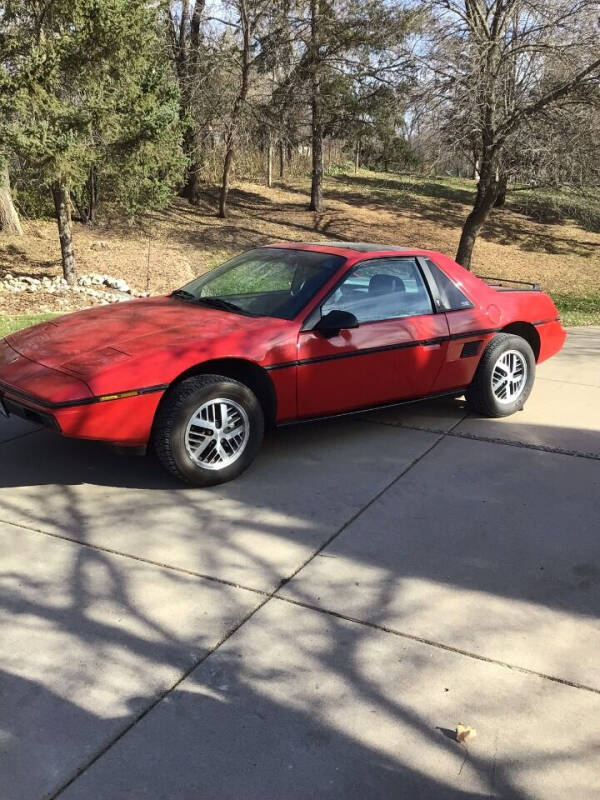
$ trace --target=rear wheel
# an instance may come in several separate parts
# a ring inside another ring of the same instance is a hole
[[[491,417],[504,417],[522,409],[532,389],[535,377],[535,357],[532,349],[528,342],[516,335],[501,333],[494,337],[487,347],[481,359],[474,378],[466,394],[467,402],[472,411]]]
[[[206,486],[226,482],[238,476],[255,458],[262,442],[264,431],[264,415],[256,396],[247,386],[231,378],[215,375],[201,375],[185,379],[172,390],[163,401],[156,418],[153,435],[153,445],[160,462],[176,477],[193,485]]]

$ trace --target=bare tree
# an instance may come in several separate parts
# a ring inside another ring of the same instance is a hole
[[[238,84],[232,107],[225,126],[225,152],[219,201],[218,217],[226,218],[231,168],[233,160],[241,122],[247,101],[254,67],[261,54],[256,41],[264,17],[269,5],[268,0],[233,0],[232,4],[237,20],[231,24],[239,33],[239,43],[235,61],[238,65]]]
[[[266,175],[267,185],[270,189],[272,187],[273,175],[273,143],[272,134],[270,130],[268,135],[267,150],[267,166]]]
[[[240,72],[239,85],[228,122],[225,135],[225,152],[219,201],[218,217],[225,218],[227,214],[227,203],[229,188],[230,173],[234,154],[235,143],[238,132],[238,126],[248,93],[250,81],[251,59],[250,49],[251,43],[251,33],[250,22],[246,0],[236,0],[235,4],[239,17],[239,27],[241,35]]]
[[[309,13],[310,29],[307,41],[307,62],[310,79],[311,111],[312,172],[310,209],[319,213],[322,208],[323,158],[323,138],[326,133],[345,126],[348,139],[354,143],[359,125],[354,109],[346,107],[347,101],[352,94],[370,98],[381,86],[401,83],[406,79],[407,62],[399,50],[400,45],[414,26],[416,14],[384,0],[361,0],[349,3],[332,0],[310,0]]]
[[[597,53],[599,0],[432,0],[430,7],[432,13],[428,53],[420,42],[412,55],[423,66],[432,102],[446,114],[448,128],[472,155],[479,177],[474,205],[464,224],[456,258],[463,266],[470,268],[474,244],[493,207],[502,201],[506,188],[511,151],[520,148],[519,138],[528,124],[540,119],[547,109],[577,102],[589,86],[597,82],[600,75],[600,59]]]
[[[309,53],[311,92],[311,107],[312,113],[311,124],[312,158],[311,197],[309,209],[319,213],[322,207],[323,157],[323,114],[321,92],[321,76],[322,66],[321,43],[321,0],[310,0],[310,38]]]

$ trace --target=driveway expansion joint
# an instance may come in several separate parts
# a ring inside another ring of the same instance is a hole
[[[499,437],[486,437],[478,434],[455,432],[455,428],[467,418],[466,416],[447,431],[436,428],[377,420],[364,419],[359,421],[373,425],[379,425],[410,430],[440,434],[454,438],[459,438],[487,443],[504,445],[553,454],[592,460],[600,460],[600,454],[561,448],[545,445],[540,445]]]
[[[45,536],[107,554],[127,559],[158,568],[225,585],[235,589],[251,592],[264,597],[270,597],[269,592],[237,583],[233,581],[203,573],[183,567],[172,565],[133,554],[123,552],[115,549],[81,540],[54,532],[47,531],[20,523],[0,518],[0,523],[27,531],[27,532]]]
[[[459,648],[414,634],[403,631],[378,623],[350,616],[346,614],[299,600],[274,594],[273,599],[282,601],[296,606],[328,615],[350,623],[364,626],[380,632],[395,636],[478,661],[491,664],[560,684],[572,688],[589,692],[600,695],[600,688],[562,678],[481,654]]]
[[[600,387],[598,384],[594,384],[577,381],[570,380],[562,378],[552,378],[540,376],[536,376],[536,381],[548,381],[557,383],[568,384],[572,384],[578,386],[583,386],[588,388],[599,389]]]
[[[357,519],[376,502],[415,466],[437,447],[437,446],[444,438],[443,432],[425,451],[418,456],[396,476],[382,489],[378,492],[354,514],[336,531],[323,543],[293,572],[288,576],[273,593],[273,596],[284,585],[288,583],[296,577],[298,573],[315,559]]]
[[[220,639],[214,647],[209,650],[198,659],[170,686],[157,694],[150,704],[132,719],[117,735],[101,748],[48,798],[48,800],[55,800],[95,763],[131,730],[161,702],[165,699],[183,682],[206,660],[215,652],[259,611],[271,598],[268,596],[247,614]]]

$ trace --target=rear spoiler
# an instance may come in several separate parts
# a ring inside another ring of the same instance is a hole
[[[542,286],[538,283],[494,277],[480,275],[476,275],[476,277],[485,282],[492,287],[496,287],[510,289],[514,286],[517,288],[522,288],[526,290],[540,291]]]

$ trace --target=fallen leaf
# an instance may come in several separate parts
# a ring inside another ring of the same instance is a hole
[[[456,727],[456,739],[459,743],[463,744],[472,739],[476,737],[477,734],[475,729],[470,726],[459,723]]]

